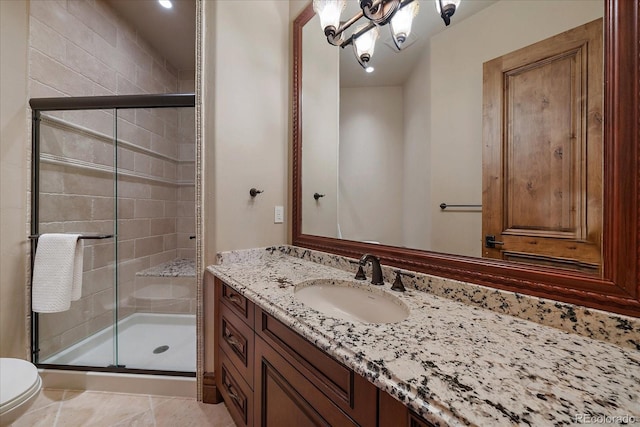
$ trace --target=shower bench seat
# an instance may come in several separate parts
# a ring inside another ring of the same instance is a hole
[[[195,259],[177,258],[176,259],[163,263],[141,271],[137,272],[135,276],[152,277],[195,277]]]
[[[195,314],[196,301],[195,282],[195,259],[177,258],[137,272],[136,273],[134,288],[129,296],[128,303],[138,311],[168,312],[172,313]]]

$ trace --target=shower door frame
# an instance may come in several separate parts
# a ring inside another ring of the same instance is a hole
[[[40,120],[41,112],[51,111],[90,110],[100,110],[111,109],[115,110],[114,121],[117,122],[117,110],[122,109],[151,108],[167,108],[196,107],[195,101],[197,97],[192,93],[185,94],[160,94],[69,97],[31,98],[28,102],[32,111],[31,197],[30,234],[30,284],[32,283],[35,254],[39,232],[40,154]],[[152,370],[112,366],[106,367],[77,365],[45,364],[37,362],[36,366],[40,368],[81,371],[178,376],[195,377],[196,373],[178,371]],[[38,359],[39,347],[38,325],[40,315],[32,310],[32,295],[29,297],[29,309],[31,313],[30,351],[33,363]],[[114,172],[117,178],[117,163],[114,167]],[[117,142],[117,132],[114,136],[114,143]],[[117,244],[117,234],[113,234],[116,239]]]

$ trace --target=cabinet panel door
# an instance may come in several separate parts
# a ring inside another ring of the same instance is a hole
[[[287,361],[328,398],[360,425],[376,425],[376,412],[372,408],[372,402],[376,402],[377,388],[363,377],[357,374],[312,344],[304,338],[276,319],[256,307],[256,334],[287,359]]]
[[[495,59],[484,64],[483,109],[483,256],[531,264],[545,265],[597,274],[602,273],[602,203],[603,109],[602,18]]]
[[[256,337],[255,342],[256,356],[254,401],[255,407],[255,425],[267,427],[294,426],[356,426],[357,424],[342,411],[307,379],[281,356],[260,338]]]

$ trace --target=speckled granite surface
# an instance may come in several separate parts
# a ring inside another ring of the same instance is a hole
[[[195,277],[195,260],[179,258],[155,266],[136,273],[137,276],[170,277]]]
[[[220,265],[208,267],[211,271],[275,317],[287,324],[319,347],[397,398],[431,421],[443,425],[528,425],[537,426],[574,424],[580,414],[612,417],[629,415],[640,421],[640,351],[603,342],[483,308],[414,289],[397,295],[412,311],[406,320],[392,324],[376,324],[354,323],[324,316],[298,302],[293,295],[295,285],[314,279],[352,280],[354,268],[353,260],[298,248],[284,247],[226,253],[219,256]],[[555,321],[567,315],[567,305],[552,307],[548,317]],[[437,293],[444,284],[429,283],[428,277],[416,277],[417,287],[430,287]],[[464,284],[468,288],[451,291],[471,296],[455,297],[474,299],[473,285]],[[629,337],[637,333],[635,319],[612,316],[628,321]],[[501,291],[488,305],[501,305],[500,298],[511,304]]]
[[[406,287],[412,287],[438,296],[528,320],[548,326],[630,348],[640,350],[640,319],[541,298],[500,290],[439,277],[401,270],[416,276],[412,278],[404,277],[403,282]],[[241,262],[261,258],[276,252],[311,261],[323,265],[340,269],[355,274],[357,267],[356,260],[333,254],[285,245],[284,246],[225,252],[218,255],[218,264]],[[383,266],[383,274],[386,282],[392,283],[397,269]]]

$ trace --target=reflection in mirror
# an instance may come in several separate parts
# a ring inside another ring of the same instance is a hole
[[[602,52],[594,65],[583,63],[593,53],[570,47],[571,55],[559,52],[548,54],[570,59],[557,66],[559,78],[571,77],[564,84],[567,95],[551,101],[570,110],[562,124],[545,117],[545,104],[537,110],[505,117],[500,112],[495,133],[508,135],[496,143],[500,146],[529,147],[535,161],[525,172],[508,174],[498,194],[525,192],[518,203],[520,211],[535,210],[543,216],[555,215],[554,202],[562,206],[558,215],[548,223],[511,223],[514,204],[498,204],[486,198],[491,174],[486,171],[487,119],[486,98],[483,102],[483,64],[525,48],[540,49],[539,42],[603,17],[602,0],[526,1],[464,1],[448,28],[424,1],[405,50],[396,52],[389,35],[381,35],[373,60],[375,72],[367,75],[355,60],[350,49],[340,49],[327,44],[316,16],[303,27],[302,48],[302,234],[321,236],[474,257],[493,256],[485,246],[486,220],[506,213],[503,226],[495,235],[496,244],[511,242],[511,234],[518,229],[540,248],[550,234],[572,242],[593,238],[596,252],[585,261],[563,251],[556,256],[570,262],[556,263],[553,252],[542,252],[539,259],[511,256],[509,260],[568,268],[591,272],[601,271],[601,229],[585,220],[588,211],[601,218],[601,198],[601,154],[590,161],[585,156],[587,140],[601,140],[602,96],[586,101],[580,94],[589,92],[579,82],[598,75],[596,86],[602,88]],[[532,121],[550,131],[508,134],[518,118],[522,122]],[[522,78],[548,81],[550,70],[529,64],[520,64],[538,71]],[[544,99],[544,91],[555,90],[529,87],[523,97]],[[508,96],[495,102],[521,104],[517,98]],[[440,209],[440,204],[485,206]],[[546,157],[566,159],[556,169]],[[512,149],[497,156],[506,161],[517,152]],[[580,197],[587,187],[598,194],[593,198]],[[525,179],[525,185],[509,188],[506,184]],[[549,137],[546,153],[539,139]],[[602,50],[602,29],[597,43]],[[527,150],[519,150],[517,155],[526,157]],[[315,192],[326,196],[314,199]],[[520,246],[511,253],[522,253]]]

